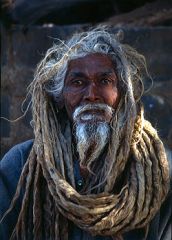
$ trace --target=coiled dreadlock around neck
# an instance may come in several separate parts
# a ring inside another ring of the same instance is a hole
[[[112,236],[113,238],[133,229],[146,227],[159,209],[167,194],[169,183],[169,170],[164,147],[155,130],[148,121],[144,120],[144,111],[140,101],[143,91],[143,76],[147,71],[144,57],[128,46],[120,43],[114,34],[109,33],[106,29],[101,27],[87,32],[75,34],[69,41],[54,45],[47,53],[37,68],[34,79],[30,87],[32,98],[33,122],[35,139],[32,149],[22,172],[15,195],[7,213],[13,208],[22,188],[25,188],[20,214],[11,238],[24,239],[68,239],[68,224],[70,220],[82,229],[87,231],[93,235]],[[113,61],[117,72],[121,91],[121,98],[111,124],[112,132],[103,166],[99,167],[98,163],[93,165],[92,171],[96,173],[96,181],[93,177],[87,179],[85,193],[77,192],[75,184],[72,145],[72,131],[68,119],[60,121],[61,110],[56,103],[61,97],[67,66],[70,60],[85,56],[90,53],[100,53],[107,54]],[[116,187],[122,175],[123,180],[117,192]],[[98,178],[99,184],[94,185]],[[94,187],[94,191],[90,190]]]

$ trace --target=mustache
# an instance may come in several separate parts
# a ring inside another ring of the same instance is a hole
[[[79,116],[83,113],[87,111],[93,110],[92,111],[96,110],[101,111],[102,111],[107,114],[111,116],[112,116],[112,115],[114,111],[114,109],[108,105],[106,104],[100,103],[97,103],[93,104],[85,104],[80,106],[76,108],[73,114],[73,120],[76,121]]]

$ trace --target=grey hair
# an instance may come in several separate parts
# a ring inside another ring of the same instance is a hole
[[[32,90],[32,94],[34,97],[34,91],[38,91],[36,88],[44,90],[44,93],[51,94],[57,102],[62,100],[61,95],[63,90],[65,77],[69,61],[77,58],[81,58],[91,53],[100,53],[105,54],[111,58],[114,64],[114,68],[118,78],[118,87],[120,95],[120,99],[117,107],[114,112],[111,124],[112,131],[111,140],[109,143],[109,159],[113,159],[109,164],[105,173],[102,173],[104,183],[107,175],[111,175],[113,179],[109,178],[111,182],[115,181],[113,170],[115,162],[121,162],[121,171],[125,165],[125,161],[122,160],[123,156],[122,151],[126,154],[125,158],[127,162],[130,151],[130,148],[132,140],[132,135],[134,130],[134,126],[140,107],[140,99],[144,90],[143,81],[143,77],[146,72],[147,75],[147,70],[144,56],[138,53],[136,50],[129,46],[121,43],[118,39],[117,34],[112,33],[104,27],[99,27],[88,31],[74,34],[68,41],[56,44],[48,50],[44,58],[39,65],[35,74],[35,78],[31,85]],[[37,115],[37,110],[33,107],[33,111]],[[56,104],[56,109],[58,110],[60,104]],[[117,150],[119,153],[119,158],[117,155]],[[127,133],[127,137],[123,136]],[[110,145],[115,145],[115,148]],[[111,186],[114,184],[109,183]],[[142,124],[140,128],[143,128]],[[121,141],[124,143],[121,145]]]
[[[41,239],[43,235],[47,239],[68,239],[68,219],[80,228],[94,235],[121,237],[124,233],[137,228],[147,227],[161,206],[169,190],[169,170],[164,147],[155,130],[149,122],[145,120],[143,115],[144,111],[139,100],[143,91],[142,78],[142,68],[145,69],[145,59],[133,49],[118,42],[113,34],[108,33],[105,29],[95,29],[88,32],[74,35],[71,40],[49,49],[45,57],[41,62],[37,69],[34,80],[31,84],[29,89],[32,95],[32,108],[35,140],[20,177],[15,194],[8,209],[1,220],[1,223],[7,215],[16,205],[23,188],[25,189],[17,222],[10,239]],[[91,171],[96,174],[87,177],[82,192],[76,190],[74,171],[74,159],[72,145],[72,133],[69,121],[63,127],[58,116],[58,107],[53,103],[53,99],[47,95],[51,92],[59,96],[62,90],[68,61],[73,58],[92,52],[101,52],[107,54],[115,60],[115,67],[118,72],[119,83],[122,88],[120,101],[110,123],[113,130],[108,143],[107,152],[101,161],[97,159],[91,163]]]
[[[120,84],[123,85],[123,89],[124,91],[132,101],[140,99],[144,89],[143,86],[140,71],[142,69],[146,69],[145,60],[143,56],[139,54],[132,48],[126,45],[120,43],[117,38],[117,34],[110,33],[105,27],[99,27],[92,30],[86,32],[78,33],[74,34],[72,38],[65,42],[60,41],[60,44],[54,44],[53,47],[48,50],[45,57],[42,61],[38,67],[36,74],[37,79],[41,77],[45,83],[45,90],[49,93],[58,98],[62,92],[64,85],[65,76],[67,71],[68,63],[69,61],[77,58],[81,58],[91,53],[100,53],[108,55],[112,60],[114,62],[114,66],[117,73]]]

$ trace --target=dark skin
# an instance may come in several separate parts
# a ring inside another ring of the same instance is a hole
[[[93,53],[81,58],[76,59],[69,62],[64,85],[63,96],[67,113],[72,122],[72,117],[73,113],[77,107],[86,104],[102,103],[106,104],[115,109],[117,107],[119,100],[119,91],[117,86],[118,84],[117,74],[116,73],[114,64],[111,59],[107,55],[99,53]],[[106,121],[110,121],[107,116],[104,116]]]

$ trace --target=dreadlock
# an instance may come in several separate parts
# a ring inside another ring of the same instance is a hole
[[[143,91],[143,74],[147,73],[145,59],[132,48],[119,42],[114,34],[110,33],[104,28],[97,28],[86,32],[75,34],[69,41],[56,44],[48,50],[44,58],[37,68],[34,80],[29,87],[32,95],[32,103],[33,121],[35,140],[31,151],[20,177],[15,195],[6,214],[13,208],[23,186],[25,190],[20,213],[11,238],[22,239],[46,239],[68,239],[68,225],[70,221],[93,235],[118,237],[129,230],[146,227],[159,209],[168,192],[169,178],[168,165],[163,144],[158,136],[156,131],[149,122],[144,119],[144,111],[140,101]],[[96,172],[96,176],[88,177],[85,188],[85,192],[78,192],[75,185],[74,172],[74,165],[72,147],[72,130],[68,119],[60,120],[61,111],[55,101],[61,98],[68,61],[96,52],[106,54],[113,60],[117,72],[121,93],[121,98],[111,122],[112,133],[109,142],[103,166],[99,167],[98,161],[92,164],[92,172]]]

